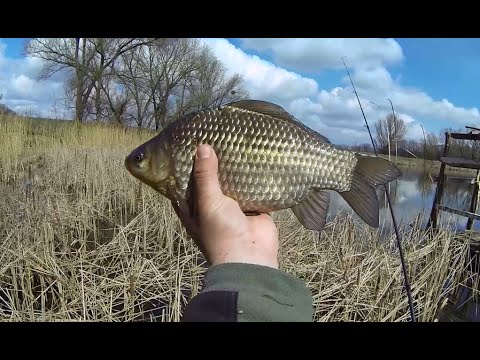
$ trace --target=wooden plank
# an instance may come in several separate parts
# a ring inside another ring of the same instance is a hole
[[[480,141],[480,134],[464,133],[450,133],[450,136],[455,139],[465,140],[469,140]]]
[[[480,220],[480,214],[476,214],[469,212],[451,208],[441,205],[437,207],[441,210],[456,214],[462,216],[463,216],[477,220]]]
[[[457,167],[476,169],[480,169],[480,161],[469,160],[467,159],[461,158],[445,157],[441,157],[441,159],[440,160],[448,166]]]
[[[464,126],[467,128],[473,130],[471,133],[476,134],[480,133],[480,128],[473,127],[469,126]]]

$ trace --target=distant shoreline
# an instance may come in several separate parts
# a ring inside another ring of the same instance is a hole
[[[438,176],[440,170],[441,162],[439,161],[426,160],[419,158],[412,158],[402,157],[398,156],[396,161],[395,156],[391,156],[391,161],[396,164],[399,168],[403,168],[423,170],[431,174],[431,175]],[[473,169],[463,168],[459,168],[448,166],[446,166],[445,173],[447,175],[453,175],[468,178],[475,178],[477,170]],[[379,156],[385,159],[389,159],[387,155],[380,154]]]

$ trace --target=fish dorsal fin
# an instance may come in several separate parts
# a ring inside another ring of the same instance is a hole
[[[293,123],[297,126],[299,126],[318,137],[323,141],[327,143],[331,142],[324,136],[318,133],[307,127],[301,122],[293,116],[280,106],[267,101],[257,100],[241,100],[226,104],[225,106],[233,107],[250,111],[255,112],[269,116],[279,118],[286,121]]]
[[[260,100],[241,100],[227,104],[225,105],[251,111],[260,113],[266,115],[283,119],[283,120],[300,122],[280,106],[272,103]]]

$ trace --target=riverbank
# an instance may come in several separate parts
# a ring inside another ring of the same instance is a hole
[[[418,158],[399,157],[391,156],[390,161],[398,165],[399,168],[416,169],[429,173],[433,177],[438,176],[440,170],[441,162],[439,161],[426,160]],[[474,169],[459,168],[447,166],[444,173],[448,176],[456,176],[468,178],[475,178],[476,174],[476,170]],[[378,155],[383,158],[388,159],[388,155]]]

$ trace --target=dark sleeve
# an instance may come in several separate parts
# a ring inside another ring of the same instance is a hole
[[[200,293],[189,302],[185,309],[182,320],[186,322],[193,321],[228,321],[232,322],[259,321],[295,321],[310,322],[313,318],[312,296],[303,281],[281,270],[259,265],[236,263],[228,263],[211,267],[205,274],[204,285]]]

